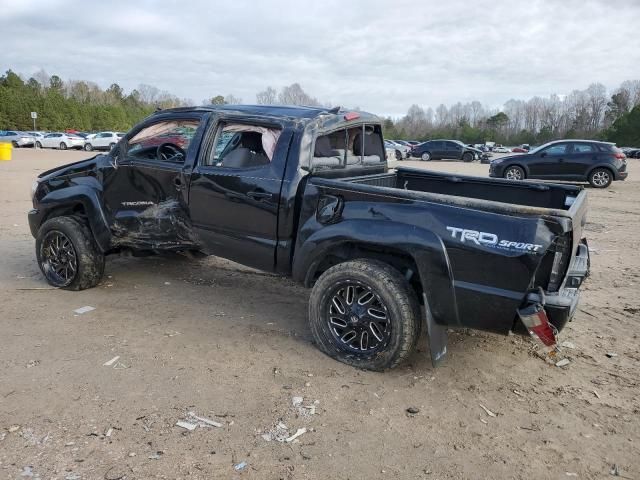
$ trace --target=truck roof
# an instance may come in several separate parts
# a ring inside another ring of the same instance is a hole
[[[359,111],[346,110],[339,107],[328,108],[326,107],[281,105],[208,105],[210,106],[187,107],[181,107],[156,111],[156,114],[162,114],[174,112],[209,111],[215,112],[217,111],[231,113],[235,112],[253,116],[275,117],[293,119],[306,119],[310,120],[325,115],[337,115],[344,117],[345,114],[353,112],[358,114],[357,120],[361,121],[370,121],[376,123],[380,121],[379,117],[370,113]]]

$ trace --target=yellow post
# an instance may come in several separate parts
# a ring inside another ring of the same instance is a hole
[[[0,143],[0,161],[10,161],[12,157],[12,149],[13,147],[11,143]]]

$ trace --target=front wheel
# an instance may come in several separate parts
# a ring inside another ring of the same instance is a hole
[[[595,168],[590,174],[588,180],[591,185],[595,188],[605,188],[609,186],[613,180],[611,172],[605,168]]]
[[[86,143],[84,146],[84,150],[87,151],[91,151],[93,150],[93,146],[89,143]]]
[[[474,154],[469,152],[467,152],[463,154],[462,159],[465,162],[472,162],[474,159]]]
[[[15,148],[19,148],[19,146],[17,142],[16,141],[12,141],[12,146]]]
[[[104,255],[99,251],[88,225],[76,217],[63,216],[49,219],[40,227],[36,239],[36,255],[39,266],[48,283],[55,287],[70,290],[82,290],[96,286],[103,276],[105,262]]]
[[[510,166],[505,170],[504,175],[503,175],[505,179],[514,180],[522,180],[525,178],[525,174],[523,169],[521,167],[517,166]]]
[[[431,157],[429,152],[424,152],[421,156],[421,160],[424,161],[430,161]]]
[[[336,360],[362,369],[382,371],[396,366],[408,358],[416,346],[420,331],[420,310],[416,295],[400,272],[386,263],[373,260],[361,259],[335,265],[323,273],[314,285],[309,302],[309,313],[312,333],[319,349]]]
[[[59,146],[60,150],[66,150],[67,148],[67,147],[66,143],[62,142],[61,142]]]

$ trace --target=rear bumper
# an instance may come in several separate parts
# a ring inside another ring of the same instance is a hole
[[[558,292],[548,292],[530,293],[527,297],[527,304],[522,308],[518,310],[519,317],[531,335],[537,336],[546,346],[555,346],[555,337],[573,317],[577,308],[580,296],[579,289],[585,278],[589,275],[590,262],[588,246],[585,239],[578,246],[576,254],[571,261],[561,287]]]
[[[628,176],[628,172],[626,171],[618,171],[616,180],[625,180]]]

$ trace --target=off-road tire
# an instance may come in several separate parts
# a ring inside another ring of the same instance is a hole
[[[355,367],[368,370],[381,371],[394,368],[408,358],[415,349],[420,335],[421,325],[420,307],[415,292],[401,273],[390,265],[376,260],[361,259],[341,263],[330,268],[321,275],[313,287],[309,302],[309,314],[311,329],[316,343],[320,350],[336,360]],[[374,353],[354,353],[345,348],[333,335],[328,324],[328,309],[332,300],[331,293],[335,285],[346,281],[356,281],[373,289],[386,306],[391,327],[388,342],[383,349]]]
[[[36,238],[36,257],[40,268],[48,283],[53,286],[68,290],[82,290],[94,287],[99,283],[104,274],[105,260],[103,253],[99,250],[87,223],[81,218],[73,216],[61,216],[52,218],[43,223],[39,229]],[[48,232],[57,231],[65,235],[71,242],[77,258],[77,267],[75,275],[71,282],[66,285],[53,283],[45,270],[42,251],[43,241]]]
[[[609,187],[613,180],[613,174],[609,169],[605,168],[595,168],[589,175],[588,180],[590,184],[593,188],[605,188]]]

